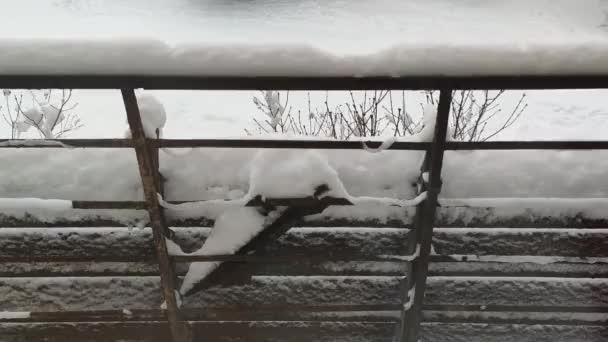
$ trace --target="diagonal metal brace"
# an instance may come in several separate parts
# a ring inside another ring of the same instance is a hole
[[[167,316],[173,340],[177,342],[187,342],[191,340],[187,324],[181,320],[178,307],[175,288],[175,282],[176,278],[174,269],[168,253],[165,237],[170,237],[171,233],[166,224],[162,208],[159,202],[158,197],[160,182],[160,178],[157,167],[158,163],[145,135],[136,97],[133,89],[121,89],[131,133],[133,144],[136,154],[141,178],[143,186],[146,208],[148,212],[153,233],[153,238],[159,266],[162,292],[167,306]]]

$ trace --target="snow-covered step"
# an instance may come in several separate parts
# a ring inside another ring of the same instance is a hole
[[[270,305],[386,305],[395,306],[399,299],[400,277],[392,277],[362,276],[358,277],[254,277],[251,281],[236,285],[214,286],[184,300],[184,308],[217,307],[240,307]],[[134,309],[157,309],[162,301],[159,286],[159,277],[69,277],[67,278],[0,278],[0,297],[4,299],[0,304],[0,311],[16,311],[99,310],[121,309],[127,307]]]
[[[244,283],[211,287],[186,299],[183,307],[242,307],[271,305],[394,305],[399,302],[401,286],[400,277],[359,276],[355,277],[319,276],[315,277],[257,276]],[[74,277],[70,278],[0,278],[0,296],[4,299],[0,304],[0,311],[17,311],[92,310],[121,309],[126,306],[135,309],[154,309],[160,304],[159,277]],[[425,305],[501,305],[518,306],[544,306],[608,308],[608,279],[576,278],[512,278],[456,277],[429,277]]]
[[[487,258],[486,262],[484,257],[474,256],[463,256],[464,260],[453,257],[444,257],[438,256],[433,258],[429,266],[429,274],[433,276],[488,276],[553,277],[590,278],[608,278],[608,257],[602,262],[593,260],[574,258],[567,259],[556,257],[548,257],[528,256],[524,257],[514,256],[499,256]]]
[[[436,253],[442,255],[485,255],[591,257],[608,257],[608,229],[514,229],[510,228],[472,229],[439,228],[434,235],[433,246]],[[20,228],[2,228],[0,232],[0,257],[17,257],[50,256],[112,258],[121,261],[139,261],[153,257],[151,229],[101,228],[96,229],[84,228],[55,228],[51,229],[37,228],[26,229]],[[293,228],[276,241],[271,243],[265,251],[271,255],[326,255],[359,256],[406,255],[406,249],[408,230],[397,228]],[[183,249],[191,251],[200,247],[210,230],[206,228],[176,228],[177,241]]]
[[[546,306],[565,306],[608,307],[608,279],[604,278],[517,277],[452,277],[434,276],[428,278],[424,304],[435,305],[514,305],[527,306],[531,305]]]
[[[594,257],[608,257],[608,229],[570,229],[512,228],[434,228],[433,245],[436,253],[442,255],[457,254],[486,255],[518,255],[551,256]]]
[[[154,257],[151,229],[101,228],[96,229],[80,228],[55,228],[51,229],[39,228],[24,229],[20,228],[0,228],[0,257],[18,257],[49,256],[111,258],[123,261],[139,261]],[[273,241],[264,252],[271,255],[330,255],[335,254],[345,256],[354,255],[376,257],[380,255],[402,255],[406,253],[406,247],[408,230],[397,228],[368,229],[354,228],[343,229],[323,228],[313,228],[307,229],[293,228],[276,241]],[[211,229],[207,228],[181,228],[175,230],[178,243],[186,250],[190,251],[200,248]]]

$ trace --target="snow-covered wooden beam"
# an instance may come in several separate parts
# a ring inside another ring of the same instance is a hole
[[[146,209],[149,215],[153,233],[154,244],[159,265],[161,285],[164,299],[167,306],[167,316],[174,342],[189,342],[191,339],[187,324],[180,317],[175,283],[177,278],[167,250],[166,237],[170,237],[158,196],[161,191],[160,184],[160,176],[158,170],[158,160],[146,137],[135,94],[133,89],[121,89],[133,143],[136,154],[146,202]]]

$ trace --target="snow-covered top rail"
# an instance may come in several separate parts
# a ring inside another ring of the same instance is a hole
[[[496,43],[412,44],[397,46],[370,54],[337,55],[308,46],[296,45],[170,45],[158,40],[124,39],[114,40],[30,40],[0,39],[0,87],[116,88],[199,89],[257,89],[261,88],[294,89],[343,89],[386,88],[413,89],[436,88],[597,88],[608,87],[608,41],[600,38],[578,42],[503,44]]]

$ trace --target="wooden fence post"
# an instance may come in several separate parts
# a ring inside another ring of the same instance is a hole
[[[410,262],[403,292],[403,306],[401,318],[398,328],[396,340],[402,342],[417,342],[421,320],[422,308],[426,286],[431,247],[438,195],[441,187],[441,174],[452,95],[452,89],[441,89],[436,122],[434,132],[434,139],[430,149],[425,156],[422,168],[421,181],[421,191],[427,191],[427,198],[417,207],[412,229],[408,238],[408,252],[412,254],[418,251],[418,256]],[[428,177],[423,176],[426,172]]]

